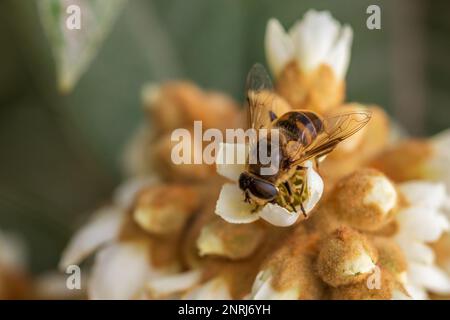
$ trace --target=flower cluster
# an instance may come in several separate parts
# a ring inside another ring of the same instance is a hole
[[[256,208],[246,202],[236,182],[245,165],[229,164],[175,165],[171,160],[171,131],[178,128],[192,129],[193,120],[202,120],[204,127],[221,129],[242,127],[244,116],[234,101],[217,92],[206,92],[189,83],[180,82],[149,86],[144,89],[143,102],[148,121],[139,131],[130,145],[125,158],[130,177],[118,190],[108,205],[96,211],[89,223],[78,231],[65,251],[60,264],[61,268],[79,263],[95,252],[95,257],[89,267],[88,296],[94,299],[116,298],[129,299],[175,298],[200,299],[418,299],[450,295],[450,250],[448,212],[450,202],[445,187],[449,188],[449,145],[448,133],[429,140],[407,140],[387,146],[391,131],[388,118],[380,107],[345,102],[345,75],[349,64],[352,35],[350,26],[342,26],[327,12],[310,11],[286,33],[278,21],[273,19],[268,22],[265,41],[268,63],[276,79],[275,93],[277,101],[276,115],[296,109],[312,110],[325,117],[346,111],[371,110],[372,118],[368,125],[336,148],[320,165],[319,170],[310,162],[304,163],[306,187],[299,200],[308,214],[308,219],[280,203],[269,203]],[[247,154],[246,145],[220,144],[217,158],[231,149],[242,154]]]

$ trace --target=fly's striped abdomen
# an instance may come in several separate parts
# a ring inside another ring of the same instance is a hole
[[[280,130],[287,141],[284,141],[287,143],[291,141],[295,141],[300,143],[305,147],[311,144],[314,140],[321,132],[323,129],[323,123],[320,117],[314,113],[309,111],[292,111],[285,114],[275,121],[273,127]]]

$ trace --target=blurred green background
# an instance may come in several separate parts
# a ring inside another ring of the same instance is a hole
[[[54,64],[49,43],[44,34],[34,0],[1,0],[0,8],[0,229],[13,230],[23,235],[28,245],[32,271],[39,272],[54,267],[61,251],[73,232],[82,223],[93,208],[106,201],[121,178],[120,158],[125,144],[142,120],[140,105],[140,90],[143,84],[177,78],[190,79],[203,87],[222,90],[241,101],[246,73],[254,62],[265,62],[263,41],[266,22],[271,17],[277,18],[288,28],[310,8],[330,10],[337,19],[351,25],[354,30],[352,58],[348,75],[348,100],[380,104],[412,135],[431,135],[450,126],[450,1],[428,1],[400,0],[393,1],[357,0],[302,1],[298,0],[273,1],[265,0],[129,0],[87,71],[70,94],[61,96],[57,89]],[[366,25],[366,9],[371,3],[381,6],[382,30],[367,30]]]

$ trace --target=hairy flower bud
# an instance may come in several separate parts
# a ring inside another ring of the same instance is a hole
[[[364,280],[375,269],[378,256],[376,250],[366,237],[359,233],[347,227],[341,227],[335,231],[327,238],[323,241],[317,261],[317,270],[323,281],[334,287],[356,283]]]
[[[181,185],[159,185],[146,188],[141,191],[137,197],[132,213],[135,221],[139,226],[150,233],[159,234],[167,234],[176,232],[181,230],[189,216],[194,212],[199,205],[199,196],[195,188]]]
[[[360,169],[339,181],[335,187],[332,201],[335,207],[335,213],[341,220],[346,222],[351,226],[360,230],[371,231],[377,230],[391,221],[398,204],[398,197],[396,189],[392,182],[381,173],[372,169]]]
[[[381,268],[378,273],[379,279],[375,280],[379,282],[373,286],[368,284],[368,282],[364,281],[357,283],[331,289],[331,299],[336,300],[402,300],[409,299],[408,295],[405,291],[402,286],[388,270]]]
[[[216,255],[226,257],[235,260],[245,258],[251,255],[256,250],[263,240],[264,234],[264,229],[259,223],[249,224],[231,224],[221,219],[215,219],[215,220],[204,226],[197,241],[197,248],[198,246],[200,256],[209,255]]]

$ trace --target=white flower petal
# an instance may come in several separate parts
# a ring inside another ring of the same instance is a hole
[[[435,293],[442,294],[450,294],[450,278],[445,272],[438,268],[434,266],[425,265],[416,263],[409,264],[409,277],[414,284],[423,286],[428,290]]]
[[[275,290],[271,284],[272,278],[271,272],[268,270],[260,271],[256,277],[252,290],[251,297],[254,300],[294,300],[298,299],[299,293],[298,288],[290,288],[286,290],[280,291]]]
[[[272,18],[268,21],[266,30],[265,39],[265,47],[266,57],[269,67],[274,75],[277,76],[282,71],[286,64],[293,60],[294,56],[294,46],[290,36],[286,33],[284,29],[277,19]]]
[[[406,284],[408,279],[407,278],[407,272],[406,270],[401,272],[396,275],[397,280],[403,285]]]
[[[63,253],[59,265],[60,270],[65,270],[70,265],[79,263],[99,247],[104,244],[115,239],[118,235],[122,224],[124,213],[121,209],[110,207],[106,207],[97,211],[89,222],[76,233]]]
[[[436,183],[425,181],[413,181],[400,184],[400,189],[411,205],[412,206],[419,206],[429,208],[440,208],[445,201],[446,195],[445,185],[441,183]]]
[[[352,28],[346,25],[341,29],[340,34],[334,46],[330,51],[325,59],[325,62],[332,67],[336,75],[340,79],[344,79],[346,75],[349,66],[351,54],[351,46],[353,37],[353,33]]]
[[[373,204],[380,208],[384,215],[388,214],[397,204],[397,192],[394,186],[386,177],[382,176],[375,176],[371,178],[371,188],[366,195],[364,199],[364,203],[368,205]]]
[[[188,290],[199,282],[201,278],[201,270],[193,270],[182,273],[171,275],[159,277],[155,278],[148,282],[147,287],[153,297],[164,296]]]
[[[245,169],[245,162],[247,158],[248,153],[247,148],[245,144],[220,143],[216,159],[216,169],[219,174],[233,181],[238,181],[240,175]]]
[[[411,297],[402,292],[403,291],[397,290],[393,290],[391,300],[411,300]]]
[[[450,146],[450,129],[447,129],[435,135],[432,139],[433,144],[434,144],[438,147],[446,150],[449,156],[450,156],[450,150],[448,149]]]
[[[408,267],[408,275],[405,284],[406,289],[413,299],[428,299],[427,290],[440,294],[450,294],[450,277],[443,271],[434,265],[434,253],[432,249],[425,244],[428,242],[433,242],[439,239],[443,232],[449,230],[449,222],[447,218],[441,211],[445,205],[447,197],[444,184],[434,183],[427,181],[411,181],[400,185],[400,189],[410,203],[410,207],[402,210],[398,213],[397,217],[400,227],[399,232],[395,238],[405,254],[407,259]]]
[[[400,246],[408,261],[412,261],[420,263],[429,264],[434,263],[434,252],[430,247],[423,243],[414,240],[408,237],[402,237],[401,235],[396,237],[396,243]]]
[[[149,254],[149,247],[139,242],[129,242],[127,243],[119,243],[108,246],[97,253],[88,285],[88,294],[90,299],[129,299],[136,298],[151,276],[155,277],[159,273],[152,269]]]
[[[259,216],[268,222],[276,226],[283,227],[287,227],[293,225],[297,220],[299,216],[299,212],[291,212],[284,208],[276,204],[268,203],[259,211]]]
[[[243,193],[236,184],[228,183],[224,184],[220,193],[218,201],[217,201],[215,213],[221,217],[226,221],[232,223],[250,223],[255,221],[259,219],[259,215],[252,212],[253,207],[249,204],[244,201],[244,197]]]
[[[189,300],[230,300],[231,296],[229,290],[226,280],[221,277],[216,277],[203,284],[187,293],[183,298]]]
[[[368,254],[362,247],[361,250],[358,256],[351,260],[347,261],[345,266],[344,267],[344,275],[352,276],[355,275],[367,273],[371,273],[374,269],[376,266],[373,262],[371,258]]]
[[[402,210],[398,215],[398,220],[400,223],[401,228],[400,232],[403,234],[407,233],[412,239],[420,240],[426,242],[432,242],[437,240],[441,236],[444,231],[448,230],[449,226],[446,217],[439,213],[427,208],[413,207]]]
[[[308,167],[306,175],[308,192],[309,197],[307,198],[303,204],[306,213],[309,213],[315,206],[321,198],[323,193],[324,185],[323,181],[319,174],[313,169],[311,165],[306,164]]]
[[[423,287],[411,284],[409,280],[408,283],[404,286],[406,290],[413,300],[427,300],[428,298],[428,294],[426,290]]]
[[[300,67],[306,71],[310,71],[314,69],[324,62],[327,56],[335,42],[339,32],[339,25],[337,21],[333,19],[330,13],[326,11],[319,12],[314,10],[311,10],[306,13],[301,21],[296,23],[289,31],[294,43],[296,59]]]
[[[211,255],[223,255],[226,251],[225,244],[221,237],[217,235],[217,232],[207,227],[203,227],[198,238],[197,239],[197,243],[198,253],[200,256]]]
[[[114,203],[122,208],[126,209],[131,206],[138,191],[146,187],[156,184],[158,181],[157,177],[150,176],[148,177],[143,177],[130,179],[130,180],[122,184],[118,187],[114,193]]]
[[[250,299],[257,291],[259,291],[263,285],[266,281],[267,280],[272,277],[272,274],[270,270],[262,270],[258,272],[257,276],[256,276],[252,286],[252,291],[250,295]]]
[[[450,219],[450,197],[446,197],[444,204],[442,209],[449,219]]]
[[[340,79],[344,79],[347,71],[350,59],[350,52],[353,34],[352,29],[348,26],[341,27],[338,21],[333,18],[329,12],[325,11],[318,12],[314,10],[310,10],[305,15],[302,20],[296,23],[289,31],[289,36],[291,37],[294,47],[294,54],[298,64],[306,72],[316,69],[320,64],[327,64],[333,69],[336,76]]]

